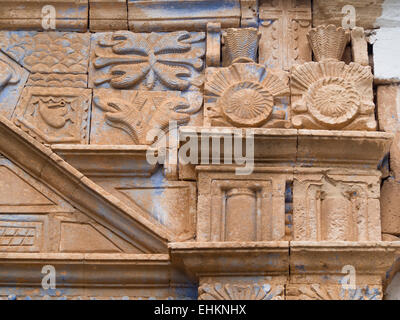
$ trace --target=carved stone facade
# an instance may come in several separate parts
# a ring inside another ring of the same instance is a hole
[[[397,210],[400,172],[399,131],[400,90],[397,77],[383,71],[381,55],[389,39],[378,37],[373,51],[372,20],[349,28],[336,19],[341,1],[275,0],[108,1],[104,0],[56,1],[44,11],[45,1],[0,1],[5,11],[0,12],[0,299],[188,299],[215,300],[378,300],[395,296],[393,284],[398,275],[400,252],[400,216]],[[44,265],[55,267],[57,291],[41,288]],[[54,22],[54,28],[43,27]]]

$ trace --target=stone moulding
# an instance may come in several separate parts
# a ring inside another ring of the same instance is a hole
[[[197,277],[204,277],[233,275],[238,276],[249,276],[258,274],[271,276],[278,275],[288,275],[289,255],[289,242],[283,241],[272,241],[268,242],[177,242],[168,244],[172,261],[181,262],[187,271],[191,274]]]
[[[89,25],[92,32],[104,31],[117,30],[128,30],[127,11],[127,0],[89,0],[90,11],[89,12]]]
[[[166,31],[186,30],[191,31],[206,30],[206,26],[208,22],[217,22],[221,23],[222,28],[236,27],[240,27],[241,9],[239,0],[191,0],[187,1],[167,0],[159,0],[155,1],[151,0],[128,0],[128,11],[129,29],[138,32],[148,32],[155,31],[159,32]]]
[[[32,138],[3,117],[0,117],[0,152],[10,160],[14,162],[27,171],[34,177],[59,193],[72,202],[79,209],[117,228],[119,233],[125,240],[133,242],[145,252],[165,252],[167,239],[173,239],[172,235],[162,226],[150,223],[133,210],[111,195],[64,161],[49,149]],[[29,153],[29,157],[24,156]]]
[[[31,299],[41,299],[43,294],[41,288],[42,275],[41,271],[44,265],[53,265],[57,271],[56,276],[57,290],[51,290],[48,299],[58,299],[67,297],[69,299],[120,299],[127,297],[134,299],[165,299],[169,298],[180,299],[196,298],[194,285],[187,276],[172,265],[168,254],[86,254],[76,253],[72,254],[54,253],[0,253],[0,276],[2,283],[0,290],[0,299],[5,298],[14,292],[15,286],[21,285],[30,289],[28,294]],[[30,283],[19,281],[28,278]],[[182,291],[177,296],[176,290]],[[9,270],[13,270],[12,276]],[[17,289],[16,294],[20,297]]]
[[[398,257],[400,246],[400,242],[305,242],[291,241],[290,246],[290,280],[287,289],[288,295],[287,299],[315,299],[338,300],[364,300],[375,299],[380,300],[383,296],[383,287],[388,271]],[[355,270],[356,279],[355,288],[343,289],[341,282],[344,276],[349,274],[343,272],[343,266],[351,266]],[[337,257],[332,260],[332,256]]]
[[[105,145],[52,145],[51,149],[71,165],[86,176],[145,176],[149,177],[157,170],[157,165],[151,165],[146,159],[147,152],[153,152],[156,157],[159,150],[146,146],[127,146]]]
[[[43,30],[42,20],[42,10],[44,6],[49,5],[53,6],[55,8],[56,16],[56,30],[86,31],[88,26],[88,0],[38,0],[34,1],[18,0],[1,0],[0,3],[2,9],[0,13],[0,29],[7,30],[24,30],[28,29],[39,30]],[[49,10],[45,12],[49,15]]]
[[[379,132],[339,131],[317,130],[271,129],[256,128],[251,130],[254,137],[254,161],[257,166],[281,166],[288,165],[289,169],[296,166],[305,167],[346,167],[375,170],[382,159],[389,151],[394,135],[389,133]],[[203,128],[187,127],[178,128],[183,142],[186,138],[196,139],[200,150],[197,163],[211,164],[213,160],[219,160],[222,165],[225,154],[222,142],[218,159],[213,156],[210,143],[210,153],[201,155],[201,135],[218,138],[223,141],[224,137],[229,137],[233,139],[235,135],[242,138],[242,150],[245,150],[246,136],[246,129],[238,129],[222,127]]]

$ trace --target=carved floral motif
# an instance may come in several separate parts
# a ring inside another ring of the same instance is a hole
[[[218,283],[210,284],[206,283],[199,287],[199,300],[283,300],[284,289],[282,285],[276,285],[272,286],[269,284],[224,284]]]
[[[205,33],[190,33],[186,31],[179,31],[168,33],[158,33],[142,34],[123,31],[105,34],[95,43],[93,67],[101,72],[95,72],[93,82],[97,87],[108,83],[111,87],[120,89],[137,88],[150,90],[164,88],[175,90],[187,90],[193,85],[199,87],[202,83],[199,74],[203,67],[203,58],[205,54],[204,39]]]
[[[239,127],[260,127],[267,123],[272,117],[276,97],[286,95],[288,92],[287,80],[274,70],[267,70],[261,65],[253,63],[238,63],[226,68],[222,68],[215,72],[207,81],[205,88],[208,105],[207,109],[209,118],[217,120],[225,125],[231,125]]]
[[[338,61],[341,57],[348,41],[348,36],[343,29],[331,25],[327,27],[322,26],[311,30],[308,37],[318,62],[309,62],[293,68],[291,77],[292,95],[292,110],[294,114],[292,118],[292,123],[295,128],[318,129],[355,130],[376,130],[376,123],[374,115],[375,106],[373,102],[373,93],[372,89],[373,77],[370,67],[354,63],[348,65],[343,62]]]
[[[197,104],[192,103],[186,98],[177,94],[172,94],[165,92],[153,92],[149,93],[142,91],[131,91],[128,98],[116,95],[103,89],[94,93],[94,104],[104,112],[105,120],[108,125],[125,131],[130,137],[134,144],[151,145],[155,140],[148,140],[147,135],[150,130],[168,131],[170,121],[175,121],[179,126],[189,122],[192,114],[198,112],[201,107],[201,103]]]

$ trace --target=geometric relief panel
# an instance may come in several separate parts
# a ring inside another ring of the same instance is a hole
[[[26,215],[1,215],[0,220],[0,252],[38,252],[41,250],[43,243],[43,229],[46,218],[42,216]]]
[[[62,212],[71,212],[75,210],[66,202],[42,184],[20,169],[7,159],[0,157],[0,213],[14,213],[18,214],[23,213],[39,213]]]

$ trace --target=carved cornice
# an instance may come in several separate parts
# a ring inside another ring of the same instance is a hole
[[[198,276],[220,276],[277,275],[288,275],[289,269],[289,242],[281,241],[272,241],[270,242],[192,242],[170,243],[169,246],[172,261],[177,263],[181,262],[189,273]]]
[[[70,164],[79,171],[88,176],[143,176],[150,177],[156,170],[158,165],[151,165],[146,159],[146,153],[151,152],[157,157],[158,151],[148,146],[134,145],[51,145],[52,150],[59,155]]]
[[[357,276],[362,284],[366,277],[379,282],[384,279],[386,273],[393,264],[400,253],[400,242],[334,242],[321,242],[291,241],[290,246],[290,264],[291,276],[303,278],[307,276],[328,275],[335,279],[335,277],[343,277],[344,275],[342,271],[343,267],[347,265],[354,267]]]
[[[382,132],[333,131],[323,130],[268,129],[244,129],[222,128],[215,127],[209,128],[180,127],[180,134],[183,142],[188,136],[192,139],[197,139],[199,148],[201,151],[201,135],[220,138],[227,137],[242,137],[242,150],[246,150],[246,130],[252,130],[254,137],[254,161],[257,166],[274,165],[293,167],[297,166],[328,167],[349,167],[363,169],[375,169],[381,160],[389,151],[393,138],[393,134]],[[211,143],[209,159],[203,157],[203,164],[212,163]],[[224,151],[221,146],[219,163],[223,164]],[[198,161],[200,165],[201,159],[199,155]]]
[[[167,248],[167,240],[172,240],[172,236],[164,227],[148,222],[137,212],[114,197],[63,160],[47,147],[41,144],[8,121],[5,117],[0,117],[0,152],[9,159],[28,172],[35,178],[44,183],[73,204],[77,208],[95,219],[113,226],[120,235],[126,240],[133,243],[145,252],[165,252]]]

